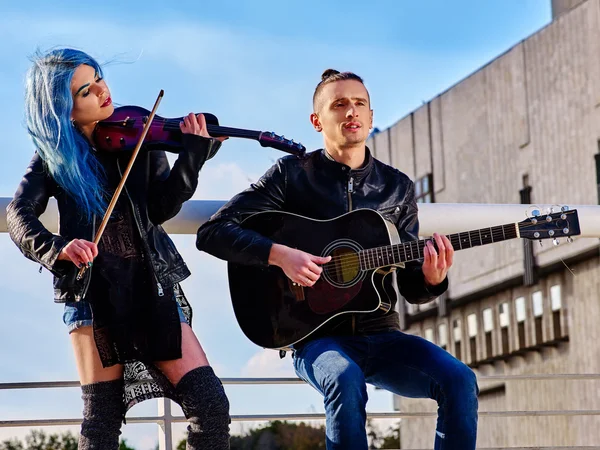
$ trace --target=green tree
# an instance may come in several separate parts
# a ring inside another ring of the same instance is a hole
[[[43,431],[39,430],[32,430],[25,438],[24,443],[16,439],[6,440],[0,443],[0,450],[78,450],[78,437],[69,432],[61,434],[47,434]],[[126,440],[120,442],[119,450],[136,450],[126,444]]]
[[[126,442],[126,439],[122,439],[120,442],[119,446],[119,450],[136,450],[132,447],[129,447]]]

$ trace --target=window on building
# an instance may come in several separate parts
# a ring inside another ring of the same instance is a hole
[[[529,286],[534,285],[537,281],[536,259],[533,250],[533,241],[527,239],[523,239],[524,257],[524,270],[523,281],[525,286]],[[532,200],[531,196],[532,188],[529,183],[528,173],[523,176],[523,188],[519,191],[521,204],[531,204]]]
[[[501,335],[501,354],[506,355],[510,352],[509,344],[509,337],[510,315],[510,310],[509,303],[501,303],[499,306],[499,320]]]
[[[525,297],[518,297],[515,301],[515,307],[517,327],[517,348],[522,349],[526,347],[525,330],[526,310]]]
[[[550,289],[550,295],[552,315],[552,321],[553,335],[554,339],[558,339],[564,336],[561,327],[561,314],[562,306],[561,289],[561,285],[553,285]]]
[[[486,358],[491,358],[493,355],[493,349],[492,334],[494,329],[493,312],[492,308],[487,308],[483,310],[483,324],[485,340],[485,344]]]
[[[477,314],[470,314],[467,318],[467,328],[469,339],[470,356],[471,362],[477,361],[477,345],[476,340],[478,332]]]
[[[427,328],[425,329],[424,338],[427,340],[433,343],[435,343],[434,338],[434,333],[433,328]]]
[[[461,320],[456,318],[453,322],[453,329],[454,349],[455,357],[460,360],[462,359],[461,344],[462,337],[462,333]]]
[[[415,198],[418,203],[434,203],[433,182],[433,175],[430,173],[418,179],[415,182]]]
[[[447,350],[448,342],[448,328],[446,323],[442,323],[438,325],[438,342],[439,346],[445,350]]]
[[[535,291],[532,295],[532,307],[535,327],[534,332],[535,340],[535,344],[539,345],[543,343],[543,295],[541,291]]]
[[[597,185],[597,190],[598,202],[600,205],[600,141],[599,139],[598,144],[599,152],[595,156],[596,173]]]

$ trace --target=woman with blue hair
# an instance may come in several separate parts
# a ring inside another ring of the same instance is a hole
[[[179,285],[191,273],[161,225],[178,213],[183,203],[194,195],[201,167],[220,147],[222,140],[209,137],[204,116],[189,114],[180,123],[183,147],[171,169],[164,151],[158,150],[140,152],[98,246],[93,243],[95,233],[130,157],[130,152],[107,152],[96,150],[92,135],[97,122],[110,117],[114,110],[109,90],[98,63],[86,53],[71,49],[58,49],[36,57],[26,79],[26,108],[27,129],[37,149],[6,213],[10,236],[25,256],[54,274],[54,299],[65,306],[63,318],[69,330],[81,383],[84,404],[79,449],[118,450],[121,425],[129,408],[143,400],[165,396],[178,402],[189,420],[187,449],[229,449],[229,404],[225,393],[191,327],[191,309]],[[49,232],[39,220],[50,197],[56,197],[60,219],[59,235]],[[80,281],[76,273],[85,265],[87,269]]]

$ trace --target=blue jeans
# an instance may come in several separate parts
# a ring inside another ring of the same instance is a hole
[[[67,327],[69,333],[79,328],[93,325],[93,317],[91,305],[85,299],[77,302],[66,302],[65,305],[63,315],[63,321]],[[174,287],[174,299],[177,303],[179,316],[181,323],[187,323],[187,320],[180,304],[177,298],[185,296],[178,283]]]
[[[307,382],[323,395],[326,414],[327,450],[367,450],[368,446],[365,428],[366,423],[367,383],[406,397],[435,399],[438,404],[438,416],[435,441],[435,450],[474,450],[476,446],[478,395],[476,377],[470,368],[441,348],[422,338],[397,331],[391,331],[362,336],[327,337],[310,341],[294,354],[294,367],[298,376]]]

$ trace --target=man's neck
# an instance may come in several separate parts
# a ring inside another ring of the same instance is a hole
[[[365,162],[366,152],[366,147],[364,143],[353,147],[348,147],[342,148],[332,145],[325,145],[325,149],[328,155],[334,160],[340,163],[349,166],[352,170],[357,169],[363,166]]]

